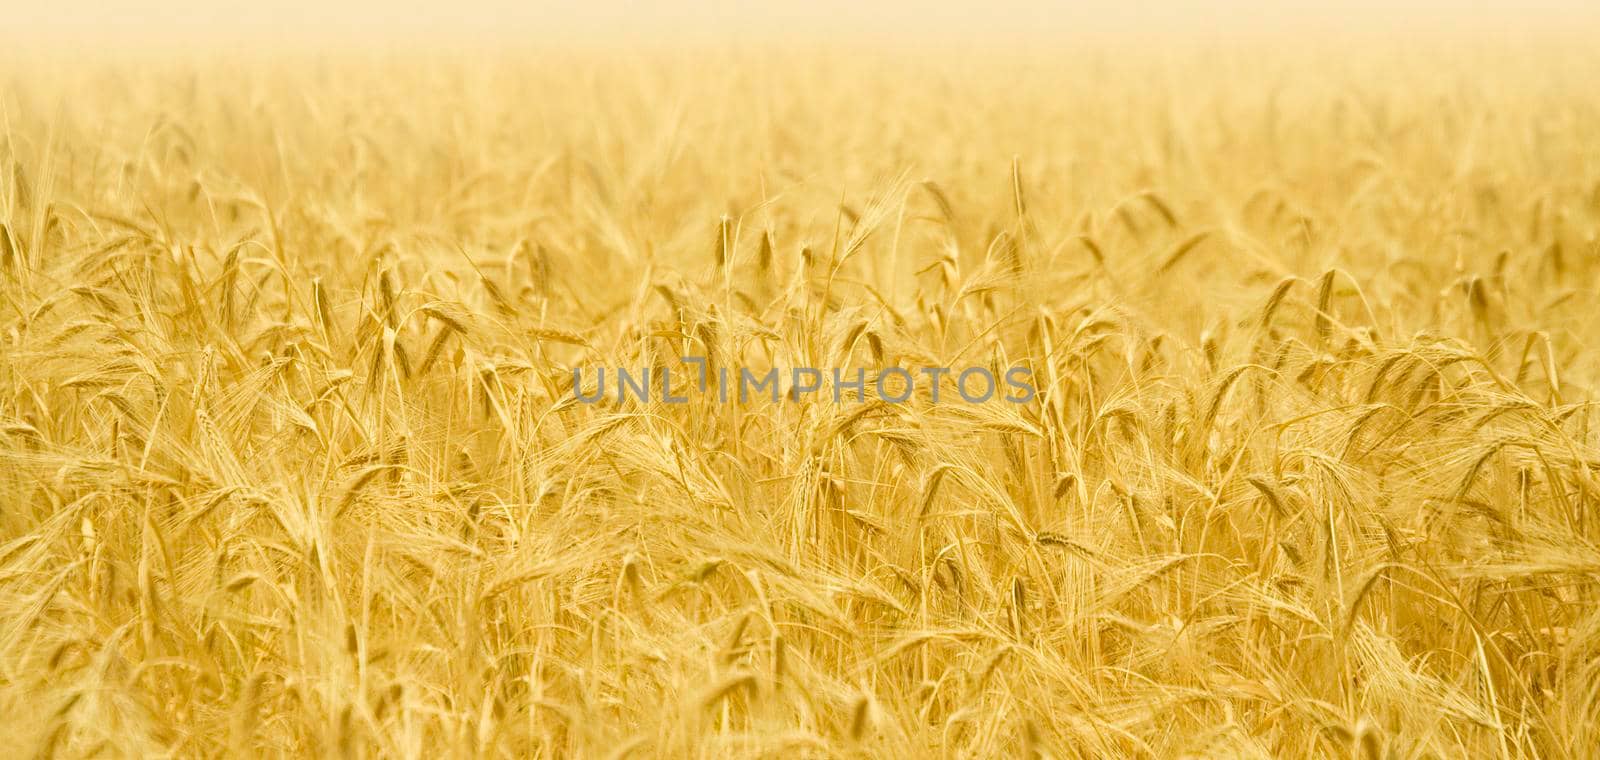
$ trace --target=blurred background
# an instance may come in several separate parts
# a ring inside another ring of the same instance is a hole
[[[1420,0],[1332,2],[1325,0],[1157,0],[1153,2],[1052,2],[1048,0],[1002,0],[980,3],[951,0],[817,0],[773,2],[718,0],[556,2],[504,0],[399,0],[391,3],[372,0],[158,0],[88,0],[62,3],[18,3],[0,16],[9,46],[169,49],[174,46],[286,46],[417,45],[512,46],[612,43],[643,44],[687,42],[740,44],[776,41],[1044,45],[1092,38],[1152,41],[1231,39],[1291,32],[1330,35],[1387,35],[1401,40],[1462,34],[1516,38],[1530,33],[1580,35],[1596,32],[1599,4],[1582,0],[1455,2]]]

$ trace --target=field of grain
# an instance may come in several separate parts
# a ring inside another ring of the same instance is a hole
[[[968,52],[842,47],[411,55],[12,60],[0,73],[0,745],[13,757],[933,757],[1585,758],[1600,756],[1600,445],[1592,421],[1600,342],[1600,56],[1575,45],[1345,48],[1266,45]],[[572,369],[678,367],[683,355],[727,367],[1029,367],[1039,392],[1029,404],[969,403],[922,385],[907,404],[805,398],[577,403]]]

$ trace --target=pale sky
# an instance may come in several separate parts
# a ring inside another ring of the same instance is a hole
[[[1596,0],[1491,0],[1480,2],[1446,2],[1442,0],[1163,0],[1140,2],[1045,0],[787,0],[683,0],[679,1],[595,0],[588,2],[477,0],[78,0],[19,2],[0,0],[0,25],[9,43],[119,45],[253,42],[315,45],[394,41],[533,45],[549,40],[641,39],[659,41],[735,38],[753,41],[850,37],[913,41],[1002,42],[1013,39],[1061,39],[1074,35],[1207,37],[1282,31],[1334,33],[1373,30],[1403,34],[1471,32],[1512,36],[1550,30],[1600,29]]]

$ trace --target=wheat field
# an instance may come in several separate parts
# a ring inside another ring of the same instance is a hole
[[[1600,56],[1575,45],[1494,44],[1340,49],[1288,44],[966,51],[816,46],[485,54],[14,59],[0,78],[0,742],[9,757],[935,757],[1600,758],[1600,439],[1590,423],[1600,368],[1600,93],[1592,85]],[[966,403],[921,383],[907,403],[813,397],[578,402],[573,369],[679,367],[685,355],[722,367],[1028,367],[1038,390],[1029,403]]]

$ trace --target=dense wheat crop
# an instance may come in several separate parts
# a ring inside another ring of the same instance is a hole
[[[959,53],[858,47],[499,55],[10,61],[0,77],[0,742],[7,756],[706,757],[1596,757],[1600,751],[1600,451],[1591,409],[1600,375],[1600,94],[1592,82],[1600,56],[1564,46],[1329,49],[1251,46]],[[1029,367],[1039,394],[1027,403],[967,403],[922,381],[902,405],[847,398],[578,402],[572,369],[673,367],[702,356],[714,367]]]

